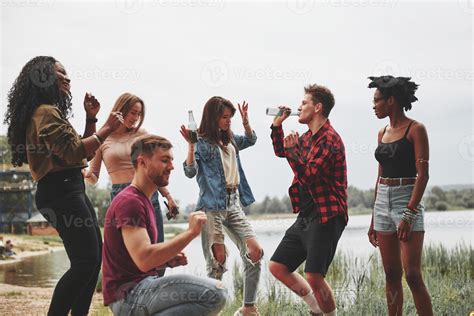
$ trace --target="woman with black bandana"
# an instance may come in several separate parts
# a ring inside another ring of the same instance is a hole
[[[428,172],[429,150],[428,135],[424,125],[406,116],[405,111],[411,110],[411,103],[418,100],[414,95],[418,85],[405,77],[381,76],[383,77],[368,77],[372,81],[368,88],[376,88],[373,101],[373,108],[378,119],[383,119],[389,116],[390,124],[381,129],[378,134],[378,146],[375,152],[375,157],[379,163],[374,209],[371,223],[368,234],[370,243],[375,247],[379,247],[386,277],[386,295],[389,315],[402,315],[403,309],[403,299],[402,276],[404,271],[407,283],[412,293],[417,311],[419,315],[433,315],[430,297],[422,278],[421,267],[421,260],[424,235],[424,204],[422,199],[429,177]]]

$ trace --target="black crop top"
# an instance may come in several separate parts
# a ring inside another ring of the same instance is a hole
[[[416,177],[417,173],[415,159],[414,146],[407,138],[408,133],[411,126],[414,121],[411,121],[402,139],[393,142],[387,143],[380,142],[375,151],[375,158],[380,163],[382,171],[382,177],[387,178],[407,178]],[[383,132],[384,135],[387,127],[387,125]]]

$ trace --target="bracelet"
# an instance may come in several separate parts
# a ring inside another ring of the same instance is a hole
[[[86,118],[86,123],[95,123],[99,120],[97,118]]]
[[[407,208],[403,211],[402,216],[402,220],[406,222],[411,225],[416,217],[418,213],[413,211]]]
[[[99,139],[101,143],[104,143],[105,139],[100,136],[99,134],[95,133],[93,134],[96,135],[98,139]]]
[[[100,145],[104,144],[103,143],[103,141],[100,136],[95,133],[91,136],[93,136],[99,144]]]
[[[243,123],[244,126],[248,126],[249,125],[249,121],[248,120],[244,122]]]

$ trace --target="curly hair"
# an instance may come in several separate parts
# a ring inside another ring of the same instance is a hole
[[[71,95],[62,96],[59,89],[55,68],[56,59],[49,56],[37,56],[29,61],[22,69],[19,75],[16,79],[8,94],[8,100],[7,109],[4,120],[4,124],[8,125],[8,131],[7,135],[12,155],[11,163],[15,166],[21,166],[25,163],[28,163],[25,149],[26,147],[26,129],[30,122],[33,114],[37,107],[42,104],[55,105],[66,120],[71,112]]]
[[[310,84],[304,88],[305,94],[310,94],[312,98],[312,101],[316,104],[320,102],[322,103],[324,116],[327,118],[335,104],[335,100],[334,96],[330,90],[326,87],[321,85],[315,84]]]
[[[380,92],[385,100],[392,96],[393,96],[398,104],[406,111],[410,110],[412,107],[411,103],[415,102],[418,100],[415,93],[419,85],[412,81],[410,81],[412,77],[394,77],[390,75],[384,75],[386,76],[374,77],[368,77],[372,82],[369,83],[368,88],[377,88]]]

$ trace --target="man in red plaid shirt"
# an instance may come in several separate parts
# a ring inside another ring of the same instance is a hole
[[[272,257],[269,266],[271,273],[304,300],[310,308],[312,315],[336,315],[336,303],[330,286],[325,280],[325,276],[334,256],[338,241],[348,221],[347,204],[347,181],[345,151],[342,139],[330,124],[328,116],[335,103],[333,94],[328,88],[316,84],[305,87],[305,96],[299,108],[299,123],[308,125],[308,131],[301,136],[293,132],[284,137],[282,123],[289,116],[290,108],[281,107],[283,114],[274,118],[271,135],[276,156],[286,158],[294,173],[294,179],[289,189],[289,193],[294,212],[299,214],[296,221],[287,231]],[[295,271],[305,261],[305,279]]]

